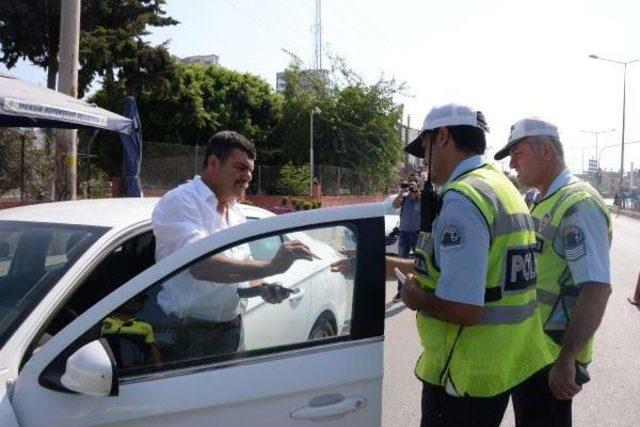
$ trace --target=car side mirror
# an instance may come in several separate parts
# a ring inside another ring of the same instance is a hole
[[[118,394],[118,379],[116,366],[114,357],[108,344],[105,339],[98,339],[90,342],[77,350],[67,358],[64,372],[60,379],[61,384],[69,390],[77,393],[95,396],[113,396]]]

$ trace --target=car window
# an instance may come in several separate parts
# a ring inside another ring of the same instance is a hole
[[[311,258],[282,263],[277,274],[252,276],[246,268],[246,262],[270,262],[284,240],[279,234],[265,236],[226,248],[179,270],[125,303],[104,319],[99,326],[102,337],[106,338],[114,353],[121,376],[133,375],[145,370],[168,370],[184,364],[206,360],[242,357],[283,347],[321,343],[329,339],[349,339],[353,297],[354,267],[357,261],[357,252],[354,248],[348,255],[340,253],[342,239],[345,233],[355,234],[347,224],[287,234],[290,238],[302,237],[312,254]],[[260,295],[251,294],[257,287],[267,286],[274,294]],[[276,291],[287,297],[280,302],[273,299]],[[332,271],[331,265],[338,261],[341,271]],[[251,248],[251,255],[244,249]]]
[[[393,202],[397,196],[398,195],[394,195],[389,197],[383,202],[384,210],[384,214],[387,215],[399,215],[400,213],[400,208],[394,208],[393,206]]]
[[[108,228],[70,225],[12,221],[1,221],[0,226],[0,347],[4,343],[19,324],[31,311],[91,244],[93,244]]]
[[[269,237],[250,242],[249,244],[251,255],[254,260],[268,260],[272,259],[275,255],[282,242],[281,236],[271,236]]]

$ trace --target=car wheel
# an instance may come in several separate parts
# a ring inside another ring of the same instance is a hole
[[[322,339],[335,336],[336,332],[335,328],[331,320],[327,314],[322,314],[316,321],[310,332],[308,340],[315,340]]]

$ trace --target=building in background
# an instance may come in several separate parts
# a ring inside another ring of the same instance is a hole
[[[179,59],[180,62],[184,64],[196,64],[208,66],[213,65],[219,65],[219,56],[214,54],[207,55],[201,55],[191,56]]]
[[[328,82],[329,78],[329,71],[325,69],[308,69],[306,70],[302,70],[302,82],[303,87],[311,87],[312,83],[314,79],[319,79],[324,82]],[[286,72],[278,72],[276,75],[276,92],[280,93],[284,92],[286,85]]]

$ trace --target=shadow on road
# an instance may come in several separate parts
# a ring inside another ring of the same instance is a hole
[[[396,303],[390,302],[385,305],[385,319],[388,318],[392,317],[398,314],[403,311],[407,308],[403,303]],[[395,305],[397,305],[394,309],[390,308]]]

